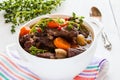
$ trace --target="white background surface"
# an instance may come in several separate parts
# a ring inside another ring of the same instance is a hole
[[[111,0],[111,6],[112,4],[113,11],[116,21],[119,32],[120,35],[120,14],[119,16],[120,12],[120,0]]]
[[[120,18],[120,9],[119,4],[120,6],[120,1],[118,0],[111,0],[112,4],[112,6],[118,26],[116,26],[114,20],[112,12],[109,4],[109,0],[66,0],[62,5],[61,7],[57,9],[58,10],[53,13],[61,13],[72,14],[70,13],[75,12],[76,14],[84,16],[89,17],[89,12],[91,11],[89,11],[91,6],[97,6],[101,11],[103,16],[102,21],[103,25],[105,26],[104,29],[104,30],[107,34],[113,46],[111,51],[107,51],[103,46],[103,42],[101,37],[99,38],[98,39],[98,44],[96,52],[96,56],[107,58],[107,59],[109,62],[110,66],[108,74],[108,78],[105,80],[119,80],[120,78],[120,73],[119,75],[120,69],[120,61],[119,63],[120,59],[120,34],[119,36],[118,32],[120,28],[120,22],[119,24]],[[0,52],[5,53],[5,49],[7,45],[11,44],[16,42],[17,38],[16,40],[17,34],[15,33],[16,34],[11,34],[10,29],[11,29],[10,25],[12,24],[5,24],[4,22],[3,13],[5,12],[0,12]],[[20,26],[19,28],[16,29],[19,30]],[[0,0],[1,1],[3,0]]]

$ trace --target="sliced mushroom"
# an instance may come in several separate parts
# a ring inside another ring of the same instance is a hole
[[[63,49],[55,49],[55,54],[56,58],[60,59],[61,58],[65,58],[67,55],[67,51],[66,51]]]
[[[81,34],[80,33],[77,37],[77,41],[81,46],[85,46],[87,43],[85,37]]]

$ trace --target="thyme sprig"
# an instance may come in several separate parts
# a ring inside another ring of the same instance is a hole
[[[11,28],[11,32],[14,33],[15,31],[16,26],[20,24],[30,20],[40,15],[47,14],[47,13],[51,13],[52,10],[56,9],[56,7],[60,5],[63,0],[6,0],[0,3],[0,11],[3,10],[7,13],[4,14],[5,21],[6,23],[10,23],[10,22],[14,25],[10,26],[13,28]]]

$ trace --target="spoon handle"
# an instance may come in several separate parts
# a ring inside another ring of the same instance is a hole
[[[104,47],[108,50],[110,51],[112,49],[112,45],[108,39],[108,38],[105,32],[103,30],[102,32],[102,37],[104,41]]]

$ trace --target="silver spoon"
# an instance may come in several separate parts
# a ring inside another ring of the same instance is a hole
[[[91,8],[90,17],[93,17],[99,20],[100,22],[102,18],[102,15],[98,8],[94,7]],[[105,32],[103,30],[102,32],[102,36],[104,43],[104,47],[108,50],[110,51],[112,49],[112,45],[107,36]]]

